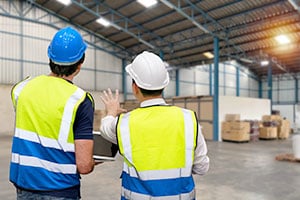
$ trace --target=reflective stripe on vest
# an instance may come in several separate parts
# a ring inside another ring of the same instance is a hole
[[[75,118],[76,110],[79,104],[84,100],[86,93],[81,89],[69,83],[65,80],[53,77],[41,76],[31,80],[26,80],[16,85],[12,92],[12,98],[14,98],[17,115],[15,133],[13,140],[10,174],[10,180],[20,187],[36,190],[56,190],[71,187],[79,184],[79,178],[75,158],[75,152],[73,136],[73,125]],[[31,92],[36,92],[43,88],[43,84],[54,90],[60,90],[60,94],[64,93],[64,95],[53,98],[47,109],[55,108],[57,102],[61,102],[59,107],[62,109],[52,112],[48,115],[57,121],[47,121],[47,115],[41,118],[36,113],[43,111],[38,106],[45,101],[48,96],[46,92],[35,98],[40,98],[36,104],[31,101],[23,100],[27,96],[22,97],[23,92],[28,95]],[[22,112],[18,113],[20,104],[22,108],[27,108],[25,115]],[[21,119],[26,116],[29,120],[35,120],[29,123]],[[50,130],[43,124],[49,122]],[[29,113],[32,108],[33,114]],[[28,108],[28,103],[31,102]],[[38,122],[42,119],[41,123]]]
[[[121,188],[121,192],[122,198],[120,199],[127,200],[195,200],[196,195],[195,194],[195,190],[192,190],[191,192],[178,195],[167,196],[151,197],[148,195],[146,195],[134,192],[128,190],[123,187]]]
[[[13,88],[13,92],[12,95],[13,95],[12,99],[14,106],[14,108],[17,104],[18,99],[21,91],[24,87],[31,79],[32,78],[28,77],[26,79],[18,84]]]
[[[134,161],[134,157],[132,154],[131,137],[130,139],[131,132],[130,121],[131,115],[135,114],[133,111],[120,116],[117,128],[118,132],[118,140],[121,154],[123,154],[125,162],[123,167],[122,182],[123,190],[129,190],[136,193],[135,197],[139,194],[144,197],[140,199],[150,199],[151,192],[147,195],[148,191],[138,191],[139,189],[144,190],[137,185],[142,185],[146,187],[155,188],[156,186],[169,185],[173,182],[179,183],[183,181],[187,185],[184,192],[180,188],[176,188],[177,191],[173,191],[166,186],[165,190],[157,193],[153,196],[159,195],[166,196],[166,200],[168,195],[172,199],[176,199],[183,194],[190,194],[194,194],[194,182],[191,174],[192,170],[194,151],[196,143],[197,127],[197,122],[194,114],[191,110],[181,109],[176,107],[164,106],[167,110],[180,109],[183,117],[184,129],[183,127],[185,143],[184,144],[185,157],[183,166],[180,168],[156,169],[138,170]],[[195,198],[188,195],[188,198],[182,198],[184,199],[193,199]],[[129,198],[127,194],[125,199],[135,199],[132,197]],[[144,109],[157,109],[153,107]],[[158,121],[157,126],[162,122]],[[133,185],[137,186],[134,188],[131,186]],[[143,112],[142,108],[139,112]],[[181,117],[175,115],[174,117]],[[151,180],[151,183],[147,182]]]

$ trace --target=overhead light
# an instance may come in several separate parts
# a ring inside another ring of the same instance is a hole
[[[261,62],[261,66],[265,66],[269,65],[269,61],[268,60],[264,60],[262,61]]]
[[[240,60],[246,63],[252,64],[254,61],[250,59],[244,58],[240,58]]]
[[[215,57],[214,56],[211,52],[204,52],[203,55],[208,58],[210,59]]]
[[[157,4],[157,0],[137,0],[137,2],[138,2],[143,5],[143,6],[147,8],[152,6],[156,4]]]
[[[59,2],[67,6],[71,4],[73,2],[70,0],[56,0]]]
[[[111,24],[108,20],[102,17],[101,17],[95,21],[99,22],[98,23],[106,27],[110,26]]]
[[[290,43],[290,39],[285,35],[279,35],[275,37],[275,38],[279,44],[289,44]]]

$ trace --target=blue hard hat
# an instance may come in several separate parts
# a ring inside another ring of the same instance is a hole
[[[60,29],[54,36],[48,48],[48,56],[52,61],[53,62],[60,65],[69,65],[74,64],[79,61],[82,57],[87,47],[86,43],[84,42],[82,37],[78,31],[70,27],[65,27],[67,28]]]

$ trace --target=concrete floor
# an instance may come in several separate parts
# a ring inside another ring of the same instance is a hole
[[[283,140],[261,141],[240,144],[224,142],[208,142],[209,155],[211,160],[211,165],[208,174],[202,177],[195,175],[197,198],[199,200],[300,200],[300,162],[297,163],[284,161],[277,161],[274,159],[276,155],[284,153],[292,153],[292,140]],[[92,174],[82,176],[82,200],[115,200],[119,199],[120,185],[120,180],[119,178],[122,166],[122,159],[120,156],[115,162],[105,163],[97,166]],[[0,139],[0,200],[11,200],[15,199],[15,192],[14,188],[8,179],[11,140],[11,136],[1,134]]]

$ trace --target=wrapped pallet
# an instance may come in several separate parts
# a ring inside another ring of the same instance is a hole
[[[260,122],[257,120],[247,120],[250,124],[250,141],[258,141],[259,139],[259,132]]]

